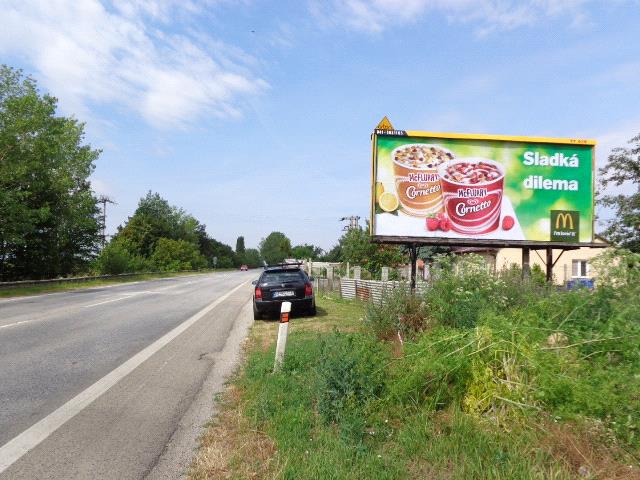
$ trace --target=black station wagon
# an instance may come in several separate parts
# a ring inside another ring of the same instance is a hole
[[[279,313],[283,301],[289,301],[292,305],[292,313],[304,313],[308,315],[316,315],[316,309],[315,299],[312,283],[314,278],[309,276],[300,268],[300,264],[282,264],[274,266],[267,266],[257,281],[253,282],[254,288],[253,305],[254,319],[258,319],[265,315],[275,315]]]

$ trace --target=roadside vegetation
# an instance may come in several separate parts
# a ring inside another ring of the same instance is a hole
[[[440,272],[432,287],[414,298],[399,288],[390,293],[383,304],[363,304],[326,295],[317,297],[319,316],[292,320],[283,371],[272,374],[277,323],[259,322],[252,328],[245,365],[221,399],[221,412],[202,439],[202,447],[191,469],[191,478],[314,478],[359,479],[436,478],[565,479],[575,478],[640,479],[640,254],[615,252],[600,258],[597,290],[561,291],[541,281],[521,281],[521,272],[514,268],[494,277],[478,258],[470,257],[454,264],[449,257],[438,257]]]
[[[97,271],[104,274],[116,274],[128,272],[169,271],[195,270],[218,267],[223,268],[238,267],[242,260],[231,247],[212,238],[207,234],[205,225],[179,207],[173,206],[158,194],[150,191],[141,199],[135,212],[118,230],[107,246],[101,252],[94,264]]]
[[[0,64],[0,281],[33,278],[49,278],[81,271],[94,253],[100,238],[99,208],[88,179],[101,152],[84,142],[84,124],[71,117],[62,117],[57,114],[57,99],[51,95],[39,93],[36,83],[32,78],[24,76],[21,71]]]

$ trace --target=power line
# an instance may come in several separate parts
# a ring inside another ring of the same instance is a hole
[[[349,216],[347,217],[343,217],[339,220],[342,221],[348,221],[349,223],[343,227],[343,230],[346,231],[359,228],[359,221],[361,217],[359,216]]]

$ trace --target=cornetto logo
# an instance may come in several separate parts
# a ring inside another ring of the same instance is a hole
[[[457,203],[455,207],[455,210],[459,217],[463,217],[470,213],[474,213],[481,212],[485,210],[490,208],[492,204],[491,200],[487,199],[481,201],[476,198],[472,198],[464,202]]]
[[[425,196],[429,196],[440,191],[441,187],[440,184],[433,184],[423,189],[419,189],[412,185],[406,188],[405,192],[407,197],[410,199],[414,199],[417,197]]]
[[[572,211],[552,210],[550,213],[550,241],[575,242],[575,243],[579,242],[579,220],[580,216],[578,211]]]

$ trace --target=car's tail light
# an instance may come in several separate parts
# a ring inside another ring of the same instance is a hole
[[[260,287],[256,287],[255,290],[255,298],[258,300],[262,300],[262,291]]]
[[[305,286],[305,291],[304,293],[305,297],[309,297],[313,295],[313,291],[312,284],[308,283],[306,283]]]

